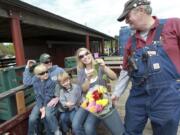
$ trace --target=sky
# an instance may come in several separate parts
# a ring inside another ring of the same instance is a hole
[[[45,10],[73,21],[91,28],[104,33],[111,36],[119,35],[119,31],[121,26],[127,25],[123,22],[118,22],[117,19],[122,12],[123,11],[124,3],[128,0],[20,0],[25,2]],[[150,0],[153,11],[152,15],[154,15],[158,16],[158,18],[180,17],[180,0]]]

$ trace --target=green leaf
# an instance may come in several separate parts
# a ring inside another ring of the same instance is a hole
[[[108,78],[106,74],[103,74],[102,79],[106,81],[108,81]]]

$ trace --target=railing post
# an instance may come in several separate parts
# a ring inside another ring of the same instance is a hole
[[[86,37],[86,48],[90,50],[90,43],[89,34],[87,34]]]
[[[11,30],[13,42],[15,49],[16,60],[17,66],[24,65],[25,63],[25,58],[23,44],[21,29],[20,21],[20,17],[19,17],[18,13],[17,13],[14,11],[10,11],[11,23]]]
[[[26,112],[25,100],[24,91],[20,91],[16,93],[16,98],[17,110],[17,114],[21,114]]]

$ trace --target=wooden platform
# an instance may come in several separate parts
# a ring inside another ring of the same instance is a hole
[[[123,63],[123,57],[117,56],[109,56],[107,57],[103,57],[104,60],[106,65],[112,69],[118,74],[119,74],[120,69],[121,71],[121,66]]]

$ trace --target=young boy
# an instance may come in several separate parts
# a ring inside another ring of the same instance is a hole
[[[42,64],[38,64],[34,69],[34,72],[35,76],[32,83],[36,98],[36,104],[32,110],[30,116],[29,116],[28,135],[34,135],[38,133],[35,131],[37,125],[36,120],[39,116],[40,114],[41,120],[42,118],[45,122],[45,128],[51,131],[48,131],[49,134],[49,132],[53,135],[61,135],[61,133],[59,130],[58,122],[55,115],[55,109],[56,108],[47,106],[48,102],[54,97],[54,92],[56,83],[50,78],[48,72],[47,67]]]
[[[70,78],[67,72],[64,72],[59,74],[57,79],[58,79],[59,84],[56,85],[55,92],[55,96],[59,97],[60,106],[59,107],[59,111],[61,112],[60,117],[60,121],[62,129],[62,134],[64,135],[68,132],[70,125],[71,124],[77,108],[78,108],[81,98],[81,90],[80,86],[72,83],[71,82]]]

